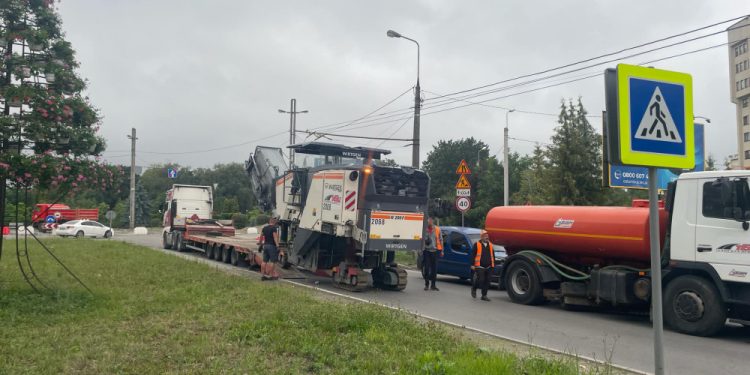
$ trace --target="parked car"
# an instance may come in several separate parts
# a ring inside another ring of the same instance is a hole
[[[479,228],[463,227],[441,226],[440,227],[443,242],[444,256],[438,258],[437,267],[437,273],[441,275],[446,275],[455,276],[463,280],[468,280],[472,278],[472,274],[470,260],[470,255],[473,244],[479,240],[481,231]],[[499,288],[502,288],[502,283],[499,277],[502,269],[502,265],[507,255],[504,248],[499,245],[493,245],[495,258],[495,266],[491,281],[497,284]],[[421,255],[418,258],[418,268],[422,269],[422,260]]]
[[[95,221],[85,220],[72,220],[58,226],[53,233],[59,236],[66,237],[72,236],[77,238],[86,236],[87,237],[94,237],[111,238],[114,232],[113,229]]]

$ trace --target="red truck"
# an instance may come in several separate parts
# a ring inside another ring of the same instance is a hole
[[[73,209],[64,204],[58,204],[40,203],[35,205],[35,208],[32,213],[32,225],[38,230],[43,232],[50,231],[54,225],[58,225],[65,222],[73,220],[98,220],[99,216],[99,208],[87,209]],[[52,217],[48,222],[47,217]]]

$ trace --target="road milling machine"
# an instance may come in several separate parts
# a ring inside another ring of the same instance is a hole
[[[360,291],[373,286],[385,289],[403,290],[407,282],[407,272],[395,263],[395,252],[400,251],[422,251],[429,192],[429,178],[425,172],[410,167],[388,165],[379,159],[391,151],[375,148],[355,147],[319,142],[309,142],[288,146],[301,166],[288,167],[281,148],[258,146],[245,165],[254,194],[261,208],[279,217],[281,248],[285,250],[284,265],[293,265],[317,274],[329,275],[336,286],[347,290]]]

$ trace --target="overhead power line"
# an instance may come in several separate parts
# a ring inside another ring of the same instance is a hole
[[[297,131],[315,136],[327,136],[348,138],[363,139],[379,140],[396,141],[408,141],[410,142],[414,140],[411,138],[393,138],[379,137],[361,136],[345,134],[328,133],[312,131],[304,130],[299,130]]]
[[[555,67],[532,73],[522,75],[515,77],[476,87],[445,94],[447,96],[451,96],[481,89],[509,82],[520,79],[532,77],[538,75],[543,74],[562,69],[608,57],[614,56],[629,51],[641,48],[690,34],[704,30],[741,19],[748,15],[741,16],[715,23],[687,31],[672,35],[648,42],[604,54]],[[724,30],[701,37],[701,38],[727,32]]]
[[[566,64],[553,68],[546,69],[535,73],[526,74],[481,86],[425,99],[425,102],[435,100],[430,104],[425,105],[423,109],[433,108],[438,105],[443,106],[449,104],[456,99],[451,96],[518,80],[543,74],[573,66],[626,52],[700,31],[740,19],[746,16],[741,16],[701,27],[630,47],[624,48],[620,50]],[[467,99],[523,86],[560,76],[617,61],[621,59],[630,58],[702,39],[724,33],[726,30],[719,31],[648,50],[600,63],[552,75],[511,85],[498,89],[489,90],[479,93],[475,93],[461,97],[460,99]],[[356,124],[383,120],[389,118],[400,117],[412,111],[412,107],[387,112],[379,113],[370,116],[366,116],[354,121],[348,121],[317,127],[321,128],[333,125],[348,124],[347,126]],[[377,119],[369,118],[377,116]],[[401,121],[400,118],[393,121]],[[736,27],[746,27],[746,25]]]

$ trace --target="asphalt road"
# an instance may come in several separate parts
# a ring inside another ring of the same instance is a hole
[[[653,372],[653,359],[652,332],[648,317],[621,313],[566,311],[556,305],[526,306],[512,303],[504,291],[490,290],[491,302],[486,302],[471,298],[469,285],[448,277],[438,278],[439,292],[423,291],[424,283],[419,273],[410,271],[408,285],[404,291],[399,292],[375,290],[362,293],[347,292],[333,287],[328,280],[311,276],[306,279],[294,281],[389,306],[401,308],[420,315],[487,332],[513,340],[601,360],[608,360],[617,365],[644,372]],[[667,374],[748,374],[750,367],[750,328],[729,324],[720,335],[712,338],[695,337],[666,331],[664,337]],[[116,239],[160,249],[160,238],[158,234],[143,236],[117,234]]]

